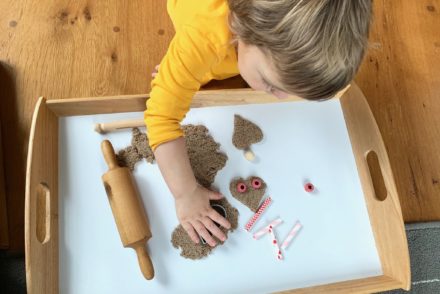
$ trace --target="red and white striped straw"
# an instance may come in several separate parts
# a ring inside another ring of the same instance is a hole
[[[258,210],[252,217],[245,226],[245,230],[248,231],[250,231],[253,226],[257,221],[260,216],[264,211],[267,207],[272,201],[271,197],[269,196],[270,197],[266,198]]]
[[[297,234],[302,227],[302,224],[298,221],[297,221],[289,233],[286,238],[283,242],[281,246],[281,249],[286,250],[290,244],[293,239]]]
[[[275,253],[277,257],[278,260],[282,260],[283,258],[282,252],[281,252],[278,241],[276,237],[273,229],[269,229],[269,234],[270,232],[272,239],[271,237],[271,242],[275,249]]]
[[[254,232],[253,238],[257,240],[267,233],[269,232],[269,230],[274,228],[283,222],[284,221],[280,218],[278,218],[272,221],[267,225],[260,229],[255,233]]]

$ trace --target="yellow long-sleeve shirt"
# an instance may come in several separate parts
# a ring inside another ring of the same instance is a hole
[[[170,44],[166,54],[160,63],[159,72],[152,82],[151,87],[150,97],[147,101],[147,108],[144,116],[150,145],[153,150],[162,143],[181,137],[183,133],[180,124],[188,111],[194,94],[204,84],[213,79],[221,80],[238,74],[237,59],[235,48],[231,43],[231,33],[228,26],[228,20],[229,8],[226,0],[167,0],[167,9],[175,27],[176,33]]]

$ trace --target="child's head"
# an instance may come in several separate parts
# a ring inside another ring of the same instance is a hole
[[[238,52],[240,73],[253,89],[271,91],[275,96],[283,97],[290,93],[308,99],[315,100],[329,98],[333,96],[351,82],[362,60],[367,43],[372,6],[371,0],[228,0],[231,12],[230,21],[231,29],[238,37]]]

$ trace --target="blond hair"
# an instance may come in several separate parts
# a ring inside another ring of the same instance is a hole
[[[261,49],[270,59],[281,84],[286,92],[292,93],[307,99],[323,99],[331,97],[350,83],[357,71],[364,55],[367,43],[372,7],[371,0],[228,0],[231,13],[230,18],[231,30],[246,44],[254,45]]]

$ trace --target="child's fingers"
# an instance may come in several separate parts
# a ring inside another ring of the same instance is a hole
[[[197,244],[200,243],[200,239],[198,234],[196,232],[191,224],[187,223],[182,223],[182,226],[188,234],[192,241]]]
[[[220,240],[223,241],[227,240],[226,239],[226,235],[221,231],[217,225],[215,225],[213,221],[208,217],[204,217],[202,221],[202,222],[209,231]]]
[[[192,224],[199,235],[200,236],[212,247],[213,247],[216,245],[216,241],[214,239],[209,233],[205,226],[199,221],[193,221]]]
[[[152,76],[154,79],[157,75],[159,70],[159,65],[156,65],[153,72],[152,71]]]
[[[208,214],[209,217],[214,221],[223,227],[227,229],[230,229],[231,225],[229,221],[217,212],[216,210],[212,209]]]
[[[218,200],[224,197],[221,193],[212,191],[209,191],[209,195],[208,196],[210,200]]]

